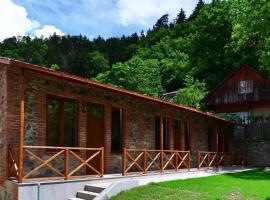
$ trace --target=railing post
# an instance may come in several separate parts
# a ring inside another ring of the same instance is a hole
[[[162,174],[163,170],[163,150],[159,150],[161,151],[160,158],[160,164],[161,168],[160,169]]]
[[[200,169],[200,151],[198,149],[197,156],[197,167],[199,171]]]
[[[219,168],[219,153],[217,151],[216,156],[216,167]]]
[[[211,153],[207,152],[207,168],[210,169],[210,154]]]
[[[103,177],[104,173],[104,147],[101,147],[101,157],[100,164],[101,170],[100,168],[101,176],[99,177]]]
[[[188,152],[188,169],[190,172],[190,149]]]
[[[144,151],[144,169],[143,167],[145,175],[147,172],[146,168],[147,166],[147,158],[146,154],[147,152],[145,148]]]
[[[65,176],[65,180],[68,180],[69,168],[69,150],[67,147],[65,150],[65,168],[64,172]]]
[[[126,148],[123,148],[122,157],[122,175],[125,176],[126,176],[126,170],[125,172],[126,168]]]
[[[178,171],[178,153],[179,152],[175,151],[175,157],[176,155],[175,163],[176,161],[175,166],[176,167],[175,170]]]

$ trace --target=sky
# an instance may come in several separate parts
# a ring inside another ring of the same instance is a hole
[[[48,37],[54,33],[61,35],[77,35],[81,34],[91,39],[95,38],[100,35],[105,38],[127,35],[135,32],[140,33],[142,29],[145,31],[152,27],[159,18],[164,14],[168,13],[170,20],[174,19],[182,7],[185,11],[187,16],[189,16],[199,0],[0,0],[0,42],[8,37],[28,35],[32,37]],[[212,0],[205,0],[206,4]]]

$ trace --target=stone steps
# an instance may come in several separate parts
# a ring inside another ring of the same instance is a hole
[[[69,198],[68,200],[92,200],[96,198],[105,188],[97,186],[91,185],[85,185],[83,190],[77,192],[76,197]]]

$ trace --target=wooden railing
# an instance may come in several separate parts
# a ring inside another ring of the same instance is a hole
[[[159,171],[157,172],[162,172],[165,170],[173,170],[177,171],[180,169],[190,169],[190,151],[163,150],[156,150],[134,149],[128,149],[124,148],[122,157],[123,161],[123,166],[122,173],[124,176],[128,174],[135,173],[141,173],[145,174],[150,171],[154,172]]]
[[[198,169],[202,168],[203,167],[208,167],[206,168],[214,167],[218,167],[222,165],[222,162],[224,158],[224,153],[222,152],[214,152],[202,151],[198,151],[197,160],[198,164]]]
[[[14,152],[9,151],[9,160],[12,160],[13,165],[16,170],[16,176],[19,182],[23,182],[27,180],[58,179],[69,179],[77,177],[82,178],[88,176],[103,176],[104,172],[104,148],[91,148],[69,147],[63,147],[41,146],[24,146],[23,149],[23,166],[22,171],[18,170],[17,164],[13,158]],[[29,166],[30,163],[35,163],[35,166]],[[14,174],[14,171],[9,173]]]
[[[8,164],[7,168],[8,170],[8,174],[7,174],[10,179],[16,179],[14,180],[18,179],[19,175],[18,168],[18,163],[16,162],[16,158],[14,158],[15,152],[15,146],[9,145],[8,148]]]

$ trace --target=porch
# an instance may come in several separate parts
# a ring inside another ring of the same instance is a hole
[[[234,167],[225,167],[217,169],[208,169],[206,168],[198,170],[197,168],[192,168],[188,171],[183,171],[173,172],[173,171],[161,173],[155,173],[145,174],[141,175],[135,174],[127,176],[122,176],[122,174],[107,174],[100,178],[85,179],[69,180],[64,180],[42,181],[37,182],[33,183],[23,183],[18,185],[18,193],[19,199],[25,200],[32,199],[38,199],[42,200],[54,198],[54,200],[73,199],[85,199],[78,197],[78,193],[81,194],[87,195],[89,190],[94,188],[99,189],[99,191],[95,190],[95,192],[89,192],[89,195],[94,195],[96,192],[96,199],[110,198],[111,196],[115,195],[120,192],[126,190],[153,182],[159,182],[175,180],[194,178],[204,177],[216,175],[226,173],[234,173],[249,170],[252,168]]]
[[[23,151],[21,157],[21,167],[19,167],[18,162],[14,158],[16,154],[16,149],[10,145],[8,151],[8,179],[20,183],[30,183],[43,181],[64,180],[72,180],[85,179],[87,180],[99,178],[106,176],[104,172],[104,147],[98,148],[64,147],[40,146],[23,146]],[[191,168],[191,158],[190,151],[166,150],[129,149],[125,148],[124,147],[122,155],[122,176],[142,175],[151,174],[161,174],[171,172],[189,172]],[[197,165],[197,169],[218,169],[223,166],[231,166],[236,162],[232,160],[232,156],[222,152],[216,152],[198,151],[196,155]]]

